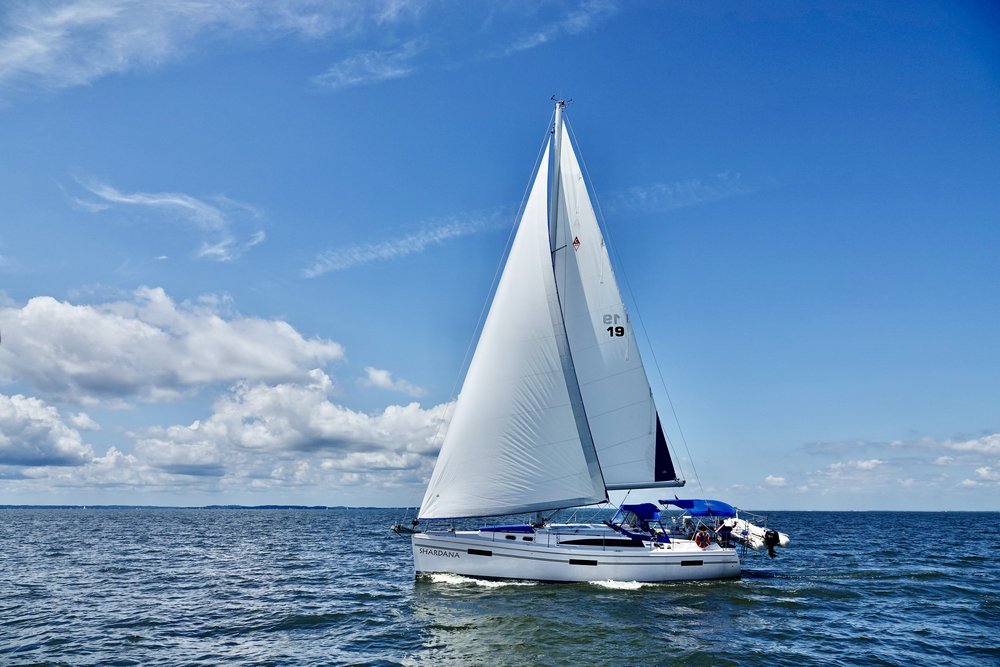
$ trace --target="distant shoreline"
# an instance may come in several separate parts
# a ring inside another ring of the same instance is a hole
[[[381,510],[416,511],[416,507],[347,506],[341,505],[330,506],[322,505],[286,505],[274,504],[252,505],[221,504],[197,506],[147,505],[110,504],[106,505],[77,505],[55,504],[51,505],[33,504],[0,504],[0,511],[5,510],[313,510],[317,511],[328,510]],[[753,510],[757,513],[764,514],[776,512],[801,513],[912,513],[970,513],[991,514],[1000,512],[996,509],[964,510],[909,510],[893,509],[837,510],[775,510]]]
[[[384,509],[407,509],[405,508],[391,508],[360,506],[333,506],[317,505],[313,506],[295,505],[216,505],[194,506],[134,505],[115,504],[107,505],[60,505],[22,504],[0,504],[0,510],[17,509],[42,509],[121,510],[125,509],[134,510],[182,509],[195,510],[340,510],[361,509],[365,510]]]

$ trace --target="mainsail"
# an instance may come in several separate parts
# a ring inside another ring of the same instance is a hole
[[[553,322],[551,303],[558,300],[549,249],[547,176],[549,153],[546,149],[522,217],[419,513],[421,519],[500,515],[603,502],[607,496],[592,442],[587,450],[579,432],[570,401],[557,338],[565,335],[561,322]]]
[[[679,486],[645,372],[577,158],[557,108],[552,165],[549,148],[545,150],[503,272],[418,516],[421,520],[501,515],[598,503],[607,500],[607,489]],[[549,177],[554,195],[550,201]]]

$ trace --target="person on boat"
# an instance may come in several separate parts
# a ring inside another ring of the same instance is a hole
[[[722,547],[729,547],[730,540],[733,528],[723,522],[716,528],[716,534]]]

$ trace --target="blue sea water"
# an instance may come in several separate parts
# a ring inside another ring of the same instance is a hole
[[[564,585],[483,582],[447,575],[414,581],[409,541],[389,533],[388,525],[404,515],[398,510],[0,509],[0,665],[1000,665],[1000,513],[771,512],[770,525],[790,534],[794,542],[774,560],[751,553],[739,581],[645,585],[625,581]]]

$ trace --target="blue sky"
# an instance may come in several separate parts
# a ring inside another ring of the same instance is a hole
[[[406,505],[419,502],[447,421],[469,344],[551,114],[550,95],[574,98],[568,113],[624,271],[661,414],[675,409],[679,422],[666,425],[692,495],[716,497],[750,509],[999,509],[1000,490],[1000,13],[988,2],[697,3],[643,2],[260,1],[228,2],[73,0],[3,3],[0,27],[0,503],[276,503]]]

